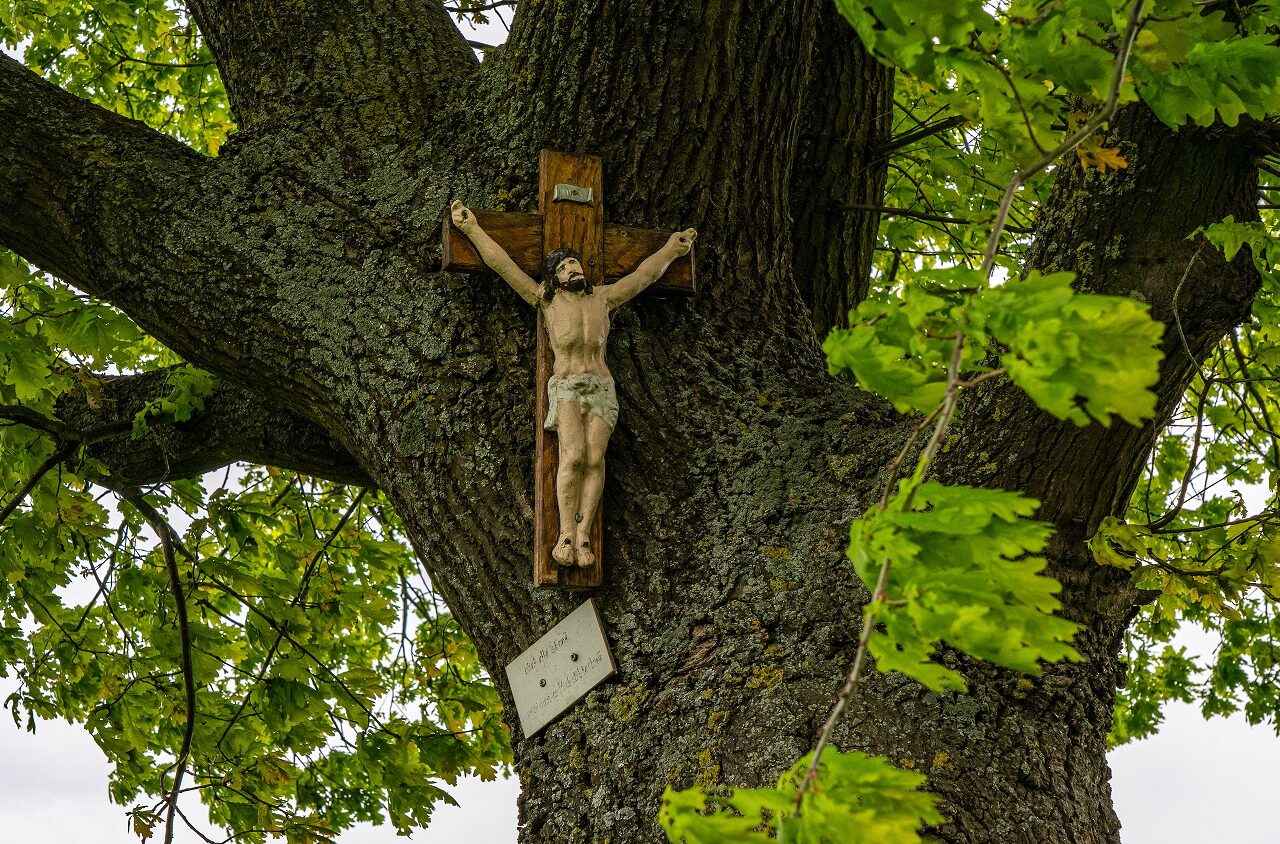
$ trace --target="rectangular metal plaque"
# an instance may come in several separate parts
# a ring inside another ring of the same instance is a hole
[[[592,206],[594,199],[594,188],[562,183],[554,185],[553,194],[553,201],[570,201]]]
[[[505,668],[525,737],[534,735],[596,686],[616,671],[616,666],[609,650],[602,621],[593,600],[589,599],[556,625]]]

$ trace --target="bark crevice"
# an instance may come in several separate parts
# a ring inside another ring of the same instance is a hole
[[[354,4],[333,0],[310,0],[304,4],[277,0],[193,0],[188,5],[215,58],[240,130],[253,133],[285,123],[308,128],[317,141],[334,129],[359,132],[364,138],[415,135],[412,122],[449,101],[451,87],[459,85],[477,66],[476,58],[439,0],[375,0]],[[340,138],[328,134],[330,143]]]
[[[872,211],[848,211],[846,206],[880,206],[885,188],[887,172],[881,151],[891,134],[893,72],[870,55],[832,3],[820,4],[814,42],[809,86],[803,107],[804,119],[792,183],[794,276],[802,298],[808,305],[817,334],[823,338],[831,328],[846,325],[848,310],[867,296],[879,214]],[[861,97],[846,96],[850,90],[862,91]]]

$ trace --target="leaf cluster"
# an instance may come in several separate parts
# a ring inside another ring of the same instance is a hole
[[[394,519],[376,497],[273,472],[250,470],[237,490],[225,483],[210,491],[201,481],[181,481],[150,500],[189,525],[180,535],[181,573],[189,625],[178,626],[164,563],[137,512],[124,505],[114,515],[93,499],[66,493],[67,476],[36,491],[32,508],[10,517],[0,547],[0,566],[6,573],[0,600],[6,631],[4,658],[20,685],[6,703],[16,722],[57,717],[83,722],[113,766],[111,797],[124,805],[166,793],[187,719],[196,720],[190,767],[195,789],[208,808],[210,820],[252,842],[283,835],[291,840],[328,840],[356,821],[390,822],[403,834],[426,824],[436,803],[453,801],[439,785],[471,772],[492,778],[510,757],[509,741],[496,692],[484,676],[474,649],[416,572]],[[196,712],[186,711],[180,652],[186,638],[194,656]],[[61,499],[57,508],[41,500],[50,494]],[[50,540],[31,542],[41,530]]]
[[[1275,304],[1280,285],[1280,246],[1272,214],[1265,211],[1261,221],[1242,223],[1230,218],[1201,231],[1206,247],[1220,249],[1228,260],[1252,260],[1263,282],[1250,321],[1225,339],[1211,354],[1190,389],[1178,416],[1160,437],[1124,521],[1109,519],[1090,545],[1098,563],[1129,570],[1148,600],[1126,637],[1129,683],[1120,691],[1111,741],[1120,743],[1152,734],[1161,724],[1163,704],[1171,700],[1197,703],[1206,717],[1242,711],[1251,723],[1268,723],[1280,729],[1278,589],[1280,585],[1277,481],[1280,477],[1280,444],[1273,421],[1280,417],[1280,313]],[[1206,653],[1193,653],[1180,640],[1188,627],[1214,643]]]
[[[852,524],[848,554],[856,571],[874,597],[865,610],[877,623],[868,645],[880,671],[897,671],[936,691],[966,689],[962,676],[932,659],[936,645],[945,642],[968,654],[1023,673],[1039,674],[1039,662],[1080,658],[1068,643],[1079,626],[1052,614],[1059,609],[1057,581],[1040,574],[1046,562],[1034,554],[1044,548],[1052,529],[1031,519],[1038,503],[1016,493],[926,482],[917,487],[912,499],[901,493]],[[884,559],[891,560],[888,579],[875,591]]]
[[[812,754],[804,756],[780,780],[776,788],[728,789],[710,796],[698,790],[677,791],[667,787],[658,820],[671,842],[693,844],[749,844],[773,839],[794,844],[916,844],[922,840],[917,831],[922,825],[941,823],[943,819],[934,806],[936,798],[919,789],[926,777],[892,765],[887,759],[858,752],[831,751],[821,757],[817,783],[802,812],[794,814],[797,782],[808,774]]]
[[[0,4],[0,46],[22,51],[25,64],[68,91],[125,116],[139,120],[171,134],[203,152],[215,155],[234,127],[224,89],[213,59],[182,3],[165,0],[90,2],[86,0],[14,0]]]
[[[1004,373],[1048,412],[1081,425],[1095,420],[1107,426],[1115,415],[1134,425],[1154,412],[1154,397],[1149,388],[1156,382],[1162,326],[1150,319],[1147,307],[1129,298],[1080,293],[1070,287],[1075,274],[1030,272],[1026,278],[990,288],[979,271],[960,267],[922,272],[896,296],[882,295],[861,303],[851,317],[856,323],[852,328],[833,330],[823,344],[831,372],[851,374],[862,387],[891,399],[899,411],[931,412],[941,402],[948,384],[948,370],[956,337],[963,337],[962,370],[976,374],[993,372],[992,358],[997,358]]]
[[[0,672],[15,684],[6,704],[16,722],[34,731],[41,719],[63,718],[84,725],[113,765],[109,795],[130,810],[134,830],[144,838],[162,824],[187,723],[195,727],[184,790],[203,800],[210,821],[246,841],[328,842],[356,821],[389,822],[404,834],[426,824],[435,805],[453,800],[441,787],[465,773],[493,778],[511,759],[500,701],[472,646],[421,574],[395,515],[377,495],[263,468],[238,467],[226,474],[162,485],[145,497],[172,524],[188,624],[182,625],[155,532],[135,509],[90,481],[107,470],[82,458],[83,478],[55,460],[58,402],[63,398],[103,405],[103,378],[167,367],[170,392],[150,403],[133,419],[133,436],[144,441],[201,410],[215,383],[211,375],[189,366],[115,310],[2,253],[0,267],[0,501],[7,505],[0,526]],[[26,63],[65,88],[215,155],[233,126],[213,61],[180,3],[107,3],[19,1],[0,5],[0,43],[20,50]],[[183,649],[192,653],[196,706],[188,712],[183,677]],[[202,825],[185,796],[178,807],[190,823]]]

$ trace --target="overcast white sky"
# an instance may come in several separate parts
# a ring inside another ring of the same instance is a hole
[[[1164,728],[1157,736],[1122,747],[1111,754],[1113,796],[1123,827],[1123,844],[1178,844],[1182,842],[1228,842],[1232,844],[1280,844],[1280,826],[1273,817],[1280,792],[1280,739],[1269,727],[1250,727],[1241,716],[1205,721],[1191,704],[1170,705]],[[67,844],[72,841],[99,844],[135,844],[139,840],[129,832],[124,808],[110,804],[107,794],[108,767],[99,749],[83,729],[63,723],[41,723],[34,735],[15,728],[6,713],[0,712],[0,841],[28,844]],[[461,808],[439,808],[430,827],[411,836],[413,841],[441,844],[515,844],[517,779],[487,783],[472,778],[451,789]],[[342,844],[388,844],[401,841],[389,827],[362,826],[341,836]],[[467,35],[487,43],[498,43],[506,36],[502,28],[492,24]],[[1200,651],[1212,646],[1207,636],[1189,635],[1185,642]],[[175,837],[178,844],[197,844],[201,840],[183,828]],[[0,700],[12,689],[11,681],[0,681]]]
[[[1229,842],[1233,844],[1278,844],[1280,833],[1272,812],[1280,787],[1280,739],[1267,728],[1250,728],[1241,716],[1205,721],[1191,705],[1181,704],[1169,708],[1166,728],[1155,737],[1125,746],[1110,754],[1115,804],[1123,825],[1123,844],[1177,844],[1181,842]],[[123,808],[109,803],[107,796],[108,767],[100,751],[82,729],[62,723],[41,723],[34,735],[15,728],[7,717],[0,719],[0,840],[36,844],[91,842],[95,844],[137,844],[128,830]],[[517,782],[514,778],[486,783],[471,778],[451,790],[462,807],[441,807],[430,827],[412,835],[413,841],[441,844],[515,844]],[[400,840],[389,827],[364,826],[340,836],[342,844],[390,844]],[[176,836],[178,844],[197,844],[198,838],[183,828]]]

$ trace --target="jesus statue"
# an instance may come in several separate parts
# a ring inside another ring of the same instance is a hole
[[[688,254],[697,234],[693,228],[671,234],[665,246],[642,261],[635,271],[598,291],[585,277],[580,255],[567,245],[554,250],[544,258],[542,284],[535,283],[479,225],[474,214],[458,200],[451,205],[452,223],[470,240],[486,265],[504,279],[526,302],[542,312],[554,358],[553,373],[547,384],[548,414],[542,425],[560,436],[556,488],[560,530],[552,555],[557,565],[591,567],[596,562],[589,535],[603,490],[605,449],[619,416],[614,382],[605,360],[611,312],[659,279],[674,260]]]

